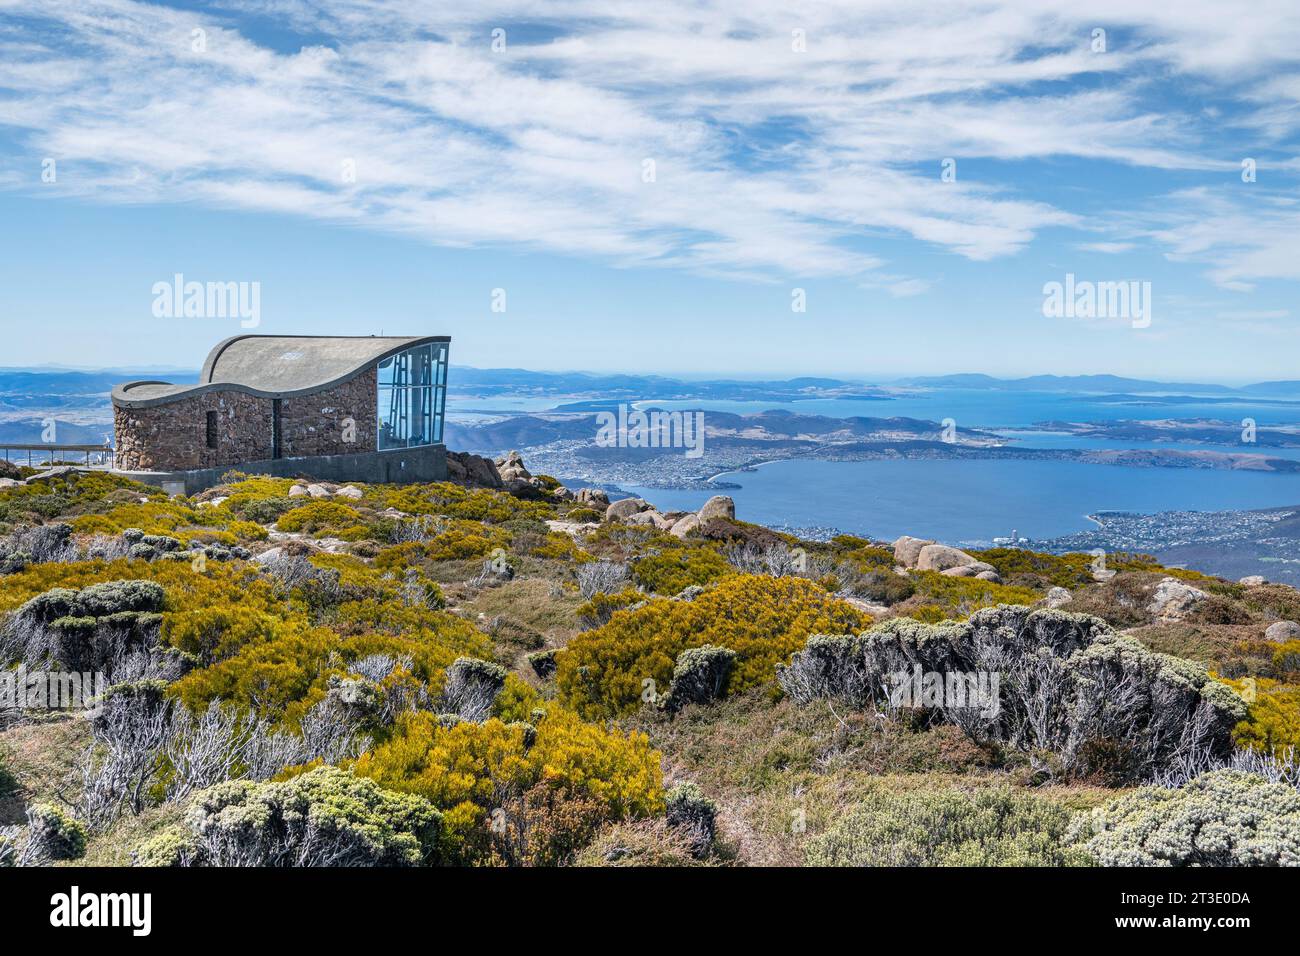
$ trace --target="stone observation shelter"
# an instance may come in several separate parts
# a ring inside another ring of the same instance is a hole
[[[114,387],[115,471],[175,492],[192,493],[218,483],[227,470],[334,481],[392,482],[441,480],[448,474],[443,439],[449,337],[242,335],[223,340],[209,352],[197,384],[179,385],[158,381],[135,381]]]

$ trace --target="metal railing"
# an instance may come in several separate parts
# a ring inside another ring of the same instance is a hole
[[[6,462],[13,464],[23,463],[23,452],[26,456],[26,464],[30,467],[72,464],[90,468],[112,468],[114,464],[114,448],[108,445],[42,443],[34,444],[0,443],[0,452]],[[84,456],[81,462],[69,458],[69,455]],[[20,453],[15,461],[12,451]]]

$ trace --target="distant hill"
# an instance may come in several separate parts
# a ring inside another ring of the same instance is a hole
[[[1216,395],[1229,394],[1261,388],[1261,386],[1249,386],[1245,389],[1236,389],[1228,386],[1199,383],[1165,382],[1134,379],[1111,375],[1086,375],[1072,376],[1040,375],[1014,379],[1003,379],[981,374],[955,374],[942,376],[916,377],[901,380],[898,384],[937,388],[965,388],[1025,391],[1127,393],[1160,392],[1187,392]],[[1274,385],[1293,385],[1292,391],[1300,391],[1300,383],[1270,383]]]
[[[1290,395],[1300,394],[1300,381],[1291,380],[1265,382],[1244,386],[1239,391],[1255,394],[1267,394]]]
[[[889,394],[862,383],[822,377],[800,377],[788,380],[758,381],[724,379],[686,380],[660,376],[600,374],[581,372],[537,372],[520,369],[485,369],[453,365],[449,371],[449,385],[460,393],[489,397],[530,391],[541,396],[594,395],[606,402],[697,399],[778,402],[810,397],[835,398],[851,394],[856,398],[888,400]]]

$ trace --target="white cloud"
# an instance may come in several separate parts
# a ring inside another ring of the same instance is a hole
[[[1131,242],[1112,242],[1103,241],[1099,242],[1082,243],[1077,246],[1079,250],[1106,254],[1121,254],[1132,250],[1136,245]]]
[[[1284,70],[1300,43],[1300,16],[1283,4],[1255,4],[1249,16],[1230,15],[1216,2],[1148,6],[1104,0],[1082,15],[1072,3],[948,3],[899,9],[894,2],[828,2],[796,14],[775,0],[680,0],[612,6],[592,0],[491,0],[461,5],[342,0],[229,0],[207,15],[126,0],[0,0],[0,8],[21,17],[0,33],[0,121],[19,130],[24,154],[62,159],[61,189],[99,199],[206,203],[297,214],[406,234],[444,245],[511,244],[629,264],[654,264],[739,276],[872,276],[900,296],[926,288],[904,257],[882,252],[874,240],[904,237],[978,262],[1019,253],[1049,228],[1086,228],[1080,214],[1040,198],[1039,183],[990,182],[967,172],[981,160],[1079,159],[1183,171],[1229,170],[1238,162],[1205,141],[1204,118],[1160,107],[1159,78],[1172,70],[1243,104],[1239,122],[1279,139],[1297,129],[1300,81]],[[1264,238],[1252,243],[1231,211],[1220,210],[1226,233],[1186,218],[1133,224],[1181,258],[1206,263],[1226,289],[1272,274],[1294,278],[1294,216],[1275,204]],[[303,46],[258,43],[258,23],[303,36]],[[1109,29],[1108,52],[1092,53],[1087,38],[1097,23]],[[1123,252],[1133,246],[1126,238],[1080,246],[1098,252]],[[939,182],[939,160],[958,158],[957,182]],[[490,30],[506,29],[506,51],[492,52]],[[207,30],[205,52],[191,49],[194,27]],[[793,29],[805,30],[806,51],[792,50]],[[350,159],[357,181],[341,174]]]
[[[1214,190],[1202,187],[1181,191],[1165,198],[1160,209],[1148,213],[1154,225],[1148,236],[1165,248],[1169,260],[1202,264],[1209,278],[1227,291],[1252,292],[1260,280],[1300,280],[1300,203],[1289,194],[1265,189],[1257,184],[1237,183]]]

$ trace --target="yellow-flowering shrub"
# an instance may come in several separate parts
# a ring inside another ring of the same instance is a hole
[[[1238,723],[1233,732],[1234,740],[1241,746],[1280,756],[1290,748],[1300,749],[1300,686],[1285,684],[1266,678],[1244,679],[1223,681],[1245,696],[1249,704],[1247,719]]]
[[[185,539],[185,535],[177,533],[184,529],[194,527],[212,527],[224,524],[223,516],[214,514],[211,509],[197,509],[182,503],[163,499],[142,503],[138,502],[119,505],[102,514],[81,516],[70,521],[75,534],[99,533],[116,534],[130,528],[137,528],[147,534],[163,534],[176,536]]]
[[[637,560],[632,565],[632,576],[641,587],[659,594],[671,596],[692,585],[704,585],[737,572],[718,551],[705,547],[670,547]]]
[[[330,531],[337,531],[357,525],[363,520],[361,513],[354,508],[341,502],[320,500],[308,503],[285,513],[277,522],[276,526],[279,531],[314,533]]]
[[[737,657],[724,692],[731,693],[772,681],[777,663],[786,663],[812,633],[856,633],[870,623],[870,619],[805,579],[739,575],[725,579],[693,601],[654,600],[643,608],[615,613],[606,625],[573,638],[558,658],[557,683],[562,698],[590,720],[632,712],[640,705],[646,680],[652,680],[658,693],[667,691],[678,655],[685,649],[710,644],[736,651]]]
[[[272,640],[283,631],[286,621],[282,615],[274,614],[240,603],[231,603],[177,611],[164,615],[163,638],[169,644],[207,664],[228,658],[247,645]]]
[[[487,556],[496,548],[507,548],[511,542],[509,533],[499,528],[478,522],[463,520],[452,520],[441,523],[439,532],[426,540],[406,542],[384,548],[375,556],[375,566],[387,570],[396,570],[419,566],[427,561],[468,560]]]
[[[267,529],[255,522],[237,519],[230,522],[226,530],[238,540],[243,541],[259,541],[266,540],[269,536]]]
[[[66,563],[32,564],[20,572],[5,576],[0,591],[0,612],[12,610],[31,598],[55,587],[80,589],[92,584],[115,580],[134,579],[152,580],[163,586],[167,593],[167,610],[180,610],[232,603],[271,611],[281,606],[269,581],[254,568],[241,563],[209,561],[202,572],[197,572],[188,561],[149,561],[120,559],[110,562],[100,560]]]
[[[938,608],[946,616],[965,617],[976,610],[1001,604],[1032,604],[1040,599],[1043,594],[1031,588],[1005,585],[970,577],[953,577],[929,570],[911,573],[916,586],[915,601],[922,605]],[[908,612],[909,616],[923,617]]]
[[[421,485],[387,486],[372,490],[382,498],[382,505],[412,514],[439,514],[457,518],[498,523],[518,517],[548,518],[554,514],[554,507],[543,502],[523,501],[503,492],[477,488],[471,489],[448,482],[435,482]]]
[[[1291,678],[1300,677],[1300,640],[1290,640],[1275,649],[1272,656],[1272,665],[1275,673],[1285,678]]]
[[[356,774],[369,777],[387,789],[421,795],[444,812],[448,856],[461,862],[490,862],[512,859],[505,840],[494,840],[492,824],[501,832],[512,816],[517,830],[527,793],[540,784],[595,803],[606,821],[650,815],[662,810],[662,783],[659,755],[651,749],[647,737],[638,733],[627,735],[582,722],[573,714],[555,706],[533,726],[491,719],[481,724],[462,722],[444,725],[437,716],[423,711],[404,715],[391,738],[351,765]]]
[[[533,556],[546,559],[576,562],[585,562],[594,560],[593,556],[581,549],[570,535],[559,532],[549,532],[542,541],[531,549],[529,553]]]
[[[199,711],[217,697],[238,707],[255,708],[259,713],[294,724],[313,705],[324,698],[330,676],[345,676],[349,663],[375,654],[412,658],[412,673],[435,692],[441,688],[442,671],[465,651],[465,645],[473,645],[481,656],[490,656],[490,642],[462,622],[450,617],[442,631],[427,630],[408,635],[365,633],[347,637],[325,627],[284,626],[273,639],[243,646],[235,655],[191,673],[172,685],[172,690],[192,711]]]

